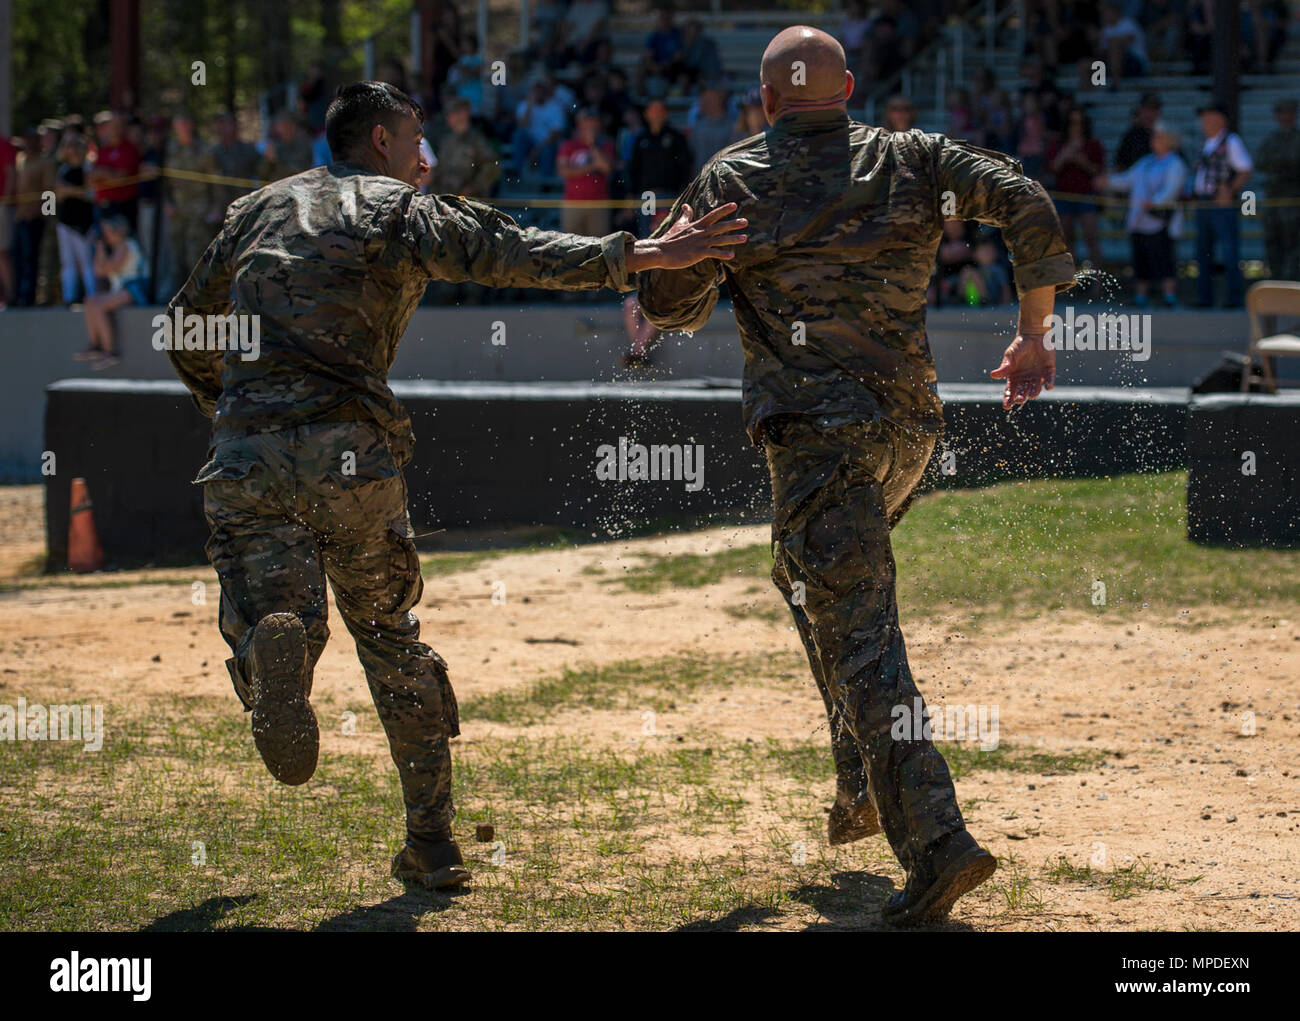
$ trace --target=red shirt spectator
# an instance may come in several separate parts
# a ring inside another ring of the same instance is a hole
[[[1077,150],[1089,166],[1084,166],[1074,159],[1067,160],[1056,172],[1056,191],[1070,195],[1090,195],[1096,192],[1093,181],[1100,171],[1091,168],[1105,168],[1105,156],[1103,144],[1095,138],[1088,138],[1076,143]],[[1056,141],[1050,146],[1047,159],[1048,167],[1053,166],[1061,152],[1071,143],[1064,141]]]
[[[121,117],[114,114],[96,116],[96,124],[101,138],[92,178],[96,185],[96,197],[99,203],[125,203],[134,201],[138,195],[138,182],[119,185],[108,185],[104,183],[104,178],[133,177],[138,175],[141,163],[141,155],[137,147],[126,137]]]
[[[8,183],[9,175],[16,162],[17,150],[8,137],[0,136],[0,196],[4,196]]]
[[[564,196],[566,200],[600,200],[609,198],[609,175],[594,170],[584,174],[578,174],[566,178]],[[578,167],[591,164],[593,145],[576,136],[562,143],[559,152],[560,159],[568,161],[571,166]],[[612,142],[606,140],[597,144],[612,166],[615,158],[615,151]]]

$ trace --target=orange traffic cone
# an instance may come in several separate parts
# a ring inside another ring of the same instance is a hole
[[[71,502],[68,538],[68,566],[75,573],[87,573],[102,570],[104,556],[94,523],[92,506],[85,478],[74,478],[71,483]]]

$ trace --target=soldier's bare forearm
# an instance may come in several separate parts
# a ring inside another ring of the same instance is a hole
[[[1017,333],[1021,335],[1040,336],[1047,332],[1047,319],[1054,312],[1055,286],[1047,285],[1022,292],[1019,297],[1019,318]]]

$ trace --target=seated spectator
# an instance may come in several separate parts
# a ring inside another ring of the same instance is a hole
[[[1136,304],[1143,308],[1149,304],[1148,291],[1152,283],[1159,282],[1165,307],[1176,308],[1176,272],[1174,240],[1180,232],[1181,218],[1177,203],[1184,189],[1187,173],[1185,165],[1178,153],[1179,141],[1177,134],[1162,121],[1153,126],[1151,152],[1141,158],[1126,172],[1097,177],[1097,187],[1129,192],[1129,202],[1125,228],[1129,231],[1135,280]]]
[[[975,264],[972,247],[967,239],[968,232],[966,222],[950,220],[944,222],[942,238],[938,247],[935,274],[930,297],[931,302],[937,306],[958,302],[960,293],[959,284],[963,270]]]
[[[704,33],[702,23],[697,19],[691,19],[686,23],[680,64],[692,85],[702,82],[710,82],[721,81],[723,74],[722,62],[716,41],[710,36]]]
[[[997,244],[990,237],[978,241],[974,248],[974,263],[963,267],[958,275],[957,290],[965,304],[975,307],[993,307],[1011,304],[1012,297],[1011,278],[1001,260]]]
[[[988,148],[1003,152],[1010,152],[1015,145],[1015,131],[1009,96],[1005,90],[998,89],[994,92],[986,107],[984,121],[984,137],[983,144]]]
[[[642,92],[648,95],[655,94],[655,86],[661,89],[676,77],[683,50],[684,40],[682,33],[674,24],[674,14],[671,8],[663,7],[658,10],[655,30],[647,37],[641,64]]]
[[[1092,135],[1091,121],[1082,108],[1074,107],[1067,116],[1065,138],[1050,145],[1047,157],[1048,166],[1055,176],[1056,191],[1061,194],[1055,199],[1069,251],[1075,251],[1076,230],[1081,228],[1093,267],[1101,267],[1101,255],[1098,231],[1098,204],[1094,199],[1096,177],[1106,169],[1104,147]]]
[[[89,347],[74,357],[80,360],[92,360],[94,369],[103,369],[119,363],[112,313],[125,306],[147,304],[148,267],[138,243],[131,235],[128,221],[122,215],[112,215],[101,223],[101,237],[95,244],[93,264],[96,275],[109,280],[108,292],[87,297],[83,306]]]
[[[1098,36],[1098,53],[1107,62],[1110,85],[1118,85],[1123,78],[1145,75],[1149,68],[1144,34],[1137,22],[1125,14],[1117,3],[1111,2],[1102,4],[1101,11],[1102,28]]]
[[[87,148],[84,136],[69,132],[60,146],[55,191],[57,201],[56,232],[59,254],[63,300],[68,306],[95,294],[96,279],[93,261],[93,247],[94,205],[90,198],[85,167]]]
[[[1181,59],[1184,52],[1185,42],[1185,27],[1187,12],[1187,0],[1144,0],[1138,21],[1146,39],[1149,53],[1153,59],[1164,61]]]
[[[748,138],[753,135],[765,132],[768,126],[764,112],[760,95],[757,90],[750,90],[742,99],[736,125],[735,132],[738,139]]]
[[[592,202],[609,203],[611,178],[614,170],[615,152],[613,143],[602,134],[600,113],[593,108],[585,108],[577,115],[574,135],[560,146],[556,163],[557,174],[565,181],[564,199],[566,203],[562,210],[562,228],[565,232],[588,236],[602,237],[609,232],[610,214],[608,206],[585,205]]]
[[[845,51],[847,65],[850,69],[860,67],[864,55],[866,42],[872,21],[867,15],[864,4],[859,0],[851,0],[847,7],[840,31],[840,41]]]
[[[1035,96],[1036,108],[1043,116],[1045,130],[1048,138],[1059,137],[1062,127],[1062,93],[1054,82],[1055,75],[1045,70],[1043,65],[1037,60],[1029,59],[1022,63],[1020,71],[1023,83],[1019,91],[1021,96],[1031,93]]]
[[[945,133],[949,138],[975,141],[971,137],[975,132],[975,127],[970,94],[965,88],[957,87],[948,90],[946,98],[946,116]]]

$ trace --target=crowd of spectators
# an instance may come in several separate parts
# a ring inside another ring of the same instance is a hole
[[[504,79],[486,87],[478,40],[453,2],[435,3],[426,25],[432,57],[417,77],[392,58],[381,63],[376,75],[414,94],[427,110],[425,189],[509,202],[514,195],[562,197],[559,214],[527,213],[546,224],[591,235],[622,227],[644,235],[656,226],[676,195],[714,152],[766,128],[758,92],[729,90],[718,45],[698,19],[661,10],[636,59],[615,62],[607,0],[536,0],[529,48],[508,55]],[[200,125],[185,112],[147,119],[110,112],[50,119],[0,146],[0,299],[13,305],[85,303],[90,342],[86,357],[111,365],[115,350],[107,309],[164,298],[177,290],[214,235],[231,200],[253,187],[330,161],[322,124],[335,83],[316,65],[300,81],[296,105],[274,115],[254,143],[230,113]],[[1012,155],[1053,193],[1071,248],[1100,267],[1104,195],[1128,195],[1129,210],[1116,207],[1111,222],[1130,233],[1140,303],[1153,285],[1172,303],[1171,242],[1182,222],[1178,199],[1201,199],[1195,214],[1198,258],[1228,263],[1227,304],[1240,302],[1236,220],[1223,213],[1255,168],[1240,139],[1214,109],[1202,115],[1203,144],[1189,150],[1162,119],[1159,95],[1147,93],[1136,107],[1132,125],[1113,147],[1094,136],[1088,109],[1057,83],[1078,65],[1081,96],[1097,59],[1116,80],[1142,77],[1155,60],[1186,56],[1204,66],[1214,30],[1213,3],[1202,0],[1027,0],[1027,51],[1015,86],[1004,85],[985,67],[947,93],[944,132]],[[858,80],[879,88],[949,19],[968,5],[928,0],[847,3],[839,33]],[[998,233],[972,224],[948,224],[939,248],[931,302],[999,305],[1012,300],[1009,267]],[[1240,33],[1244,66],[1270,69],[1284,37],[1286,5],[1265,0],[1243,0]],[[1280,157],[1265,169],[1274,183],[1300,171],[1293,161],[1294,113],[1278,112]],[[882,126],[900,132],[917,124],[910,99],[895,94],[878,107]],[[634,361],[643,360],[654,333],[631,303],[626,311]],[[483,301],[484,290],[460,285],[430,291],[430,301]],[[53,216],[41,201],[51,191],[57,197]]]

